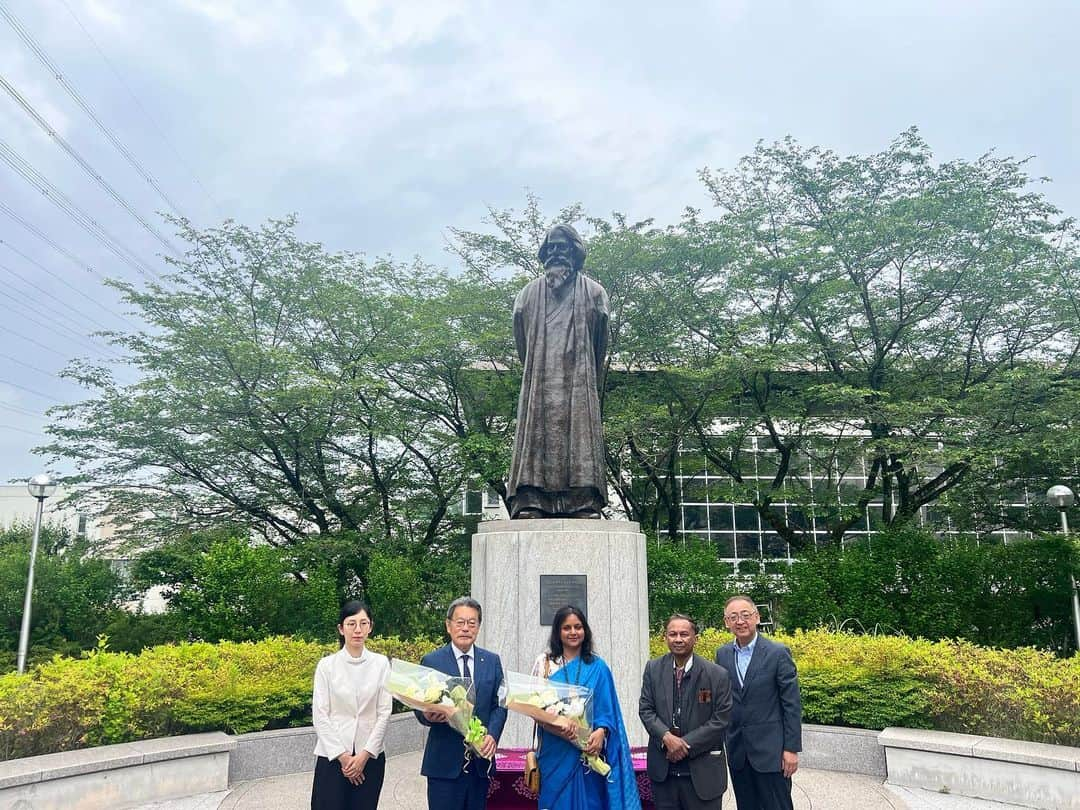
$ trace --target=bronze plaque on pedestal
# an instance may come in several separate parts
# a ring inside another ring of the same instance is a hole
[[[587,598],[587,575],[540,575],[540,625],[545,626],[551,626],[556,612],[561,608],[568,605],[576,607],[588,615]]]

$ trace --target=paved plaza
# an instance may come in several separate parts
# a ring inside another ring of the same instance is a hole
[[[869,776],[808,769],[801,769],[794,777],[795,810],[986,810],[1016,806],[888,786]],[[311,775],[306,773],[275,777],[237,784],[228,791],[144,805],[138,810],[305,810],[310,807]],[[380,806],[386,810],[427,810],[424,779],[419,775],[420,752],[395,756],[389,760]],[[737,808],[730,790],[724,797],[723,808]]]

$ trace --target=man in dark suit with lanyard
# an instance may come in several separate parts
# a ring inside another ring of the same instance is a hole
[[[726,670],[693,653],[699,630],[691,618],[683,614],[673,614],[664,631],[670,653],[648,662],[644,674],[639,706],[639,716],[650,737],[647,753],[647,769],[657,810],[720,810],[727,779],[723,745],[731,710],[731,682]]]
[[[446,627],[451,643],[425,655],[420,664],[450,675],[472,679],[475,690],[474,714],[489,730],[480,746],[482,757],[493,757],[506,719],[506,709],[499,706],[498,693],[503,681],[503,671],[500,659],[496,654],[473,645],[480,628],[482,610],[480,604],[470,597],[460,597],[452,602],[447,612]],[[466,764],[463,737],[448,726],[440,715],[416,712],[418,719],[430,729],[423,756],[421,772],[427,779],[428,808],[442,810],[485,810],[488,790],[488,760],[475,756]]]
[[[734,642],[723,646],[716,652],[716,662],[728,671],[733,687],[733,710],[727,738],[728,759],[738,810],[792,810],[791,777],[798,768],[798,754],[801,750],[801,701],[794,662],[788,648],[756,633],[760,617],[750,597],[739,595],[728,600],[724,613],[725,624],[735,637]]]

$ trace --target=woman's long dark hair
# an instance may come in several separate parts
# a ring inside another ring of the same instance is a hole
[[[372,613],[368,605],[363,601],[354,599],[347,601],[343,604],[339,614],[338,626],[343,625],[345,619],[361,612],[365,613],[369,621],[373,621]],[[345,643],[345,637],[339,633],[339,647],[344,647]]]
[[[563,654],[563,646],[561,638],[561,627],[569,616],[575,616],[581,621],[584,631],[584,636],[581,648],[580,656],[585,663],[592,663],[594,655],[592,647],[592,632],[584,613],[577,607],[568,605],[559,609],[555,614],[552,624],[551,634],[549,642],[549,654],[552,659],[560,658]]]

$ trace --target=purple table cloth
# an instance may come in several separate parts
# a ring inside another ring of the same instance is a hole
[[[498,749],[495,766],[490,781],[488,796],[488,810],[537,810],[537,796],[526,788],[523,775],[526,749],[522,748]],[[652,799],[651,786],[645,771],[646,767],[646,753],[644,748],[632,748],[631,753],[643,810],[653,810],[655,806]]]

